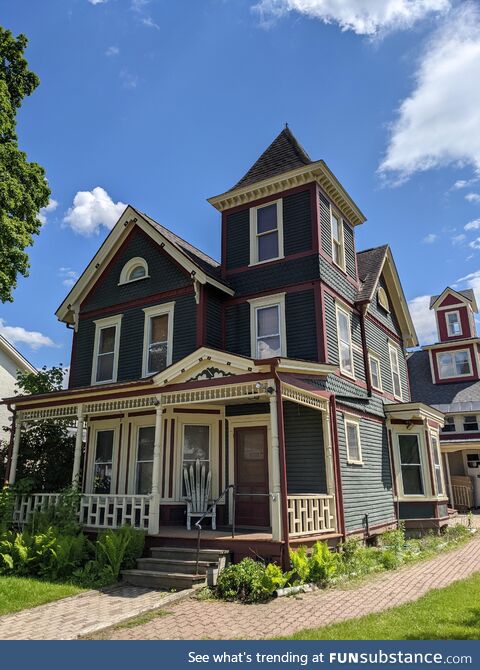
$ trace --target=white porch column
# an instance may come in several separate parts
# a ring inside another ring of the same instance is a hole
[[[16,478],[16,474],[18,458],[19,449],[21,436],[21,430],[22,424],[19,419],[15,419],[14,430],[14,439],[12,452],[8,479],[10,487],[14,485]]]
[[[79,479],[81,460],[81,455],[83,439],[84,416],[83,413],[83,405],[79,405],[77,412],[77,429],[75,445],[74,460],[72,475],[72,487],[78,489],[80,484]]]
[[[275,500],[271,501],[271,509],[272,541],[278,541],[282,540],[281,503],[280,468],[280,457],[278,427],[277,406],[276,394],[270,395],[270,423],[272,454],[272,491],[275,496]]]
[[[443,459],[444,468],[446,476],[445,478],[447,483],[449,500],[452,509],[454,507],[453,490],[451,481],[451,477],[449,460],[449,456],[448,452],[444,452],[443,454],[440,452]]]
[[[160,503],[160,480],[161,458],[161,451],[163,427],[163,412],[162,397],[158,396],[158,404],[156,408],[155,430],[154,443],[152,483],[152,487],[149,514],[149,521],[148,532],[150,535],[157,534],[159,530],[159,519],[160,513],[159,509]]]
[[[333,452],[331,434],[331,427],[330,414],[327,406],[326,410],[322,412],[322,423],[324,447],[327,493],[331,495],[335,496],[335,475],[333,459]],[[337,525],[336,520],[336,505],[334,501],[334,504],[330,506],[330,512],[334,517],[335,529]]]

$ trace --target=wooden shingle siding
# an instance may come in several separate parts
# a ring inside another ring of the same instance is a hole
[[[272,264],[254,266],[247,271],[236,274],[229,275],[228,280],[235,290],[237,296],[250,294],[255,294],[261,291],[277,289],[280,293],[286,286],[316,279],[319,277],[318,256],[313,254],[302,258],[298,258]]]
[[[205,336],[205,345],[215,348],[221,349],[222,345],[222,298],[218,291],[213,289],[206,291],[206,313]]]
[[[382,276],[381,276],[376,290],[373,296],[371,304],[369,306],[369,313],[389,329],[389,330],[395,332],[400,338],[401,334],[400,326],[393,310],[391,300],[385,283]],[[386,312],[382,307],[378,305],[377,294],[378,287],[382,287],[386,292],[391,306],[390,312]]]
[[[249,230],[250,222],[249,208],[227,215],[226,220],[226,233],[227,237],[226,246],[226,265],[227,271],[235,268],[248,266],[250,261]]]
[[[312,217],[310,199],[310,191],[305,191],[286,196],[283,201],[284,252],[286,256],[297,253],[303,252],[312,249]]]
[[[117,381],[133,381],[142,377],[142,367],[145,314],[141,307],[124,310],[121,325]],[[178,296],[175,301],[174,318],[172,363],[174,363],[195,350],[196,346],[196,307],[194,295]],[[95,325],[92,319],[81,320],[77,334],[77,341],[73,363],[75,370],[74,381],[75,387],[90,385],[92,369],[95,331]],[[162,304],[157,301],[144,307]]]
[[[332,374],[323,379],[317,378],[308,379],[308,383],[318,388],[338,395],[337,401],[351,409],[359,412],[372,414],[379,417],[384,418],[383,402],[382,399],[376,396],[369,397],[366,390],[356,385],[344,378]]]
[[[322,257],[319,257],[319,269],[320,277],[324,283],[333,289],[343,297],[350,302],[354,302],[356,295],[356,289],[347,279],[342,271]]]
[[[387,437],[385,425],[365,419],[360,419],[360,434],[363,465],[351,465],[347,463],[347,454],[345,437],[344,416],[343,412],[337,412],[337,423],[341,469],[342,488],[344,500],[345,521],[347,531],[352,531],[364,528],[366,514],[368,514],[368,522],[370,527],[394,521],[395,517]]]
[[[346,272],[352,279],[356,280],[356,263],[355,252],[354,233],[354,229],[344,220],[344,232],[345,254],[345,260]]]
[[[251,356],[250,333],[250,307],[249,303],[242,303],[226,307],[225,312],[225,349],[232,353],[236,353],[247,357]]]
[[[81,312],[98,309],[138,299],[145,298],[151,295],[193,285],[192,281],[160,247],[140,229],[135,228],[123,248],[101,275],[94,288],[81,305]],[[144,258],[148,265],[148,278],[118,286],[120,274],[125,263],[135,257]]]
[[[287,353],[287,357],[314,361],[318,360],[317,345],[317,337],[315,317],[315,313],[314,290],[309,290],[296,293],[288,293],[285,297],[286,325]]]
[[[283,402],[284,415],[287,481],[288,494],[313,493],[327,493],[324,449],[322,427],[322,412],[308,407],[289,402]]]

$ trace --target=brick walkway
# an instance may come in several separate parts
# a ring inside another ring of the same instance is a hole
[[[60,639],[64,640],[73,639],[118,623],[123,620],[162,606],[181,595],[129,586],[121,586],[103,591],[91,591],[13,614],[0,617],[0,640],[13,639],[47,640]]]
[[[266,604],[248,606],[228,603],[198,601],[192,598],[183,600],[170,609],[171,614],[134,628],[114,631],[110,639],[244,639],[267,638],[289,635],[301,629],[321,626],[379,611],[417,599],[431,589],[446,586],[457,580],[467,577],[480,570],[480,537],[458,549],[414,565],[367,580],[357,588],[338,588],[306,594],[296,598],[281,598]]]

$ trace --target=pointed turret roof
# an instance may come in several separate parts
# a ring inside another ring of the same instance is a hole
[[[262,154],[242,178],[229,190],[232,190],[258,182],[291,170],[311,164],[312,160],[307,153],[299,143],[287,125]]]

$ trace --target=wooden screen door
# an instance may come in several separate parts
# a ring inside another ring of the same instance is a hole
[[[268,495],[269,489],[268,464],[267,427],[258,427],[236,428],[234,434],[235,464],[235,478],[236,494],[268,494],[266,495],[240,495],[236,497],[236,522],[238,526],[266,528],[270,526],[270,499]]]

